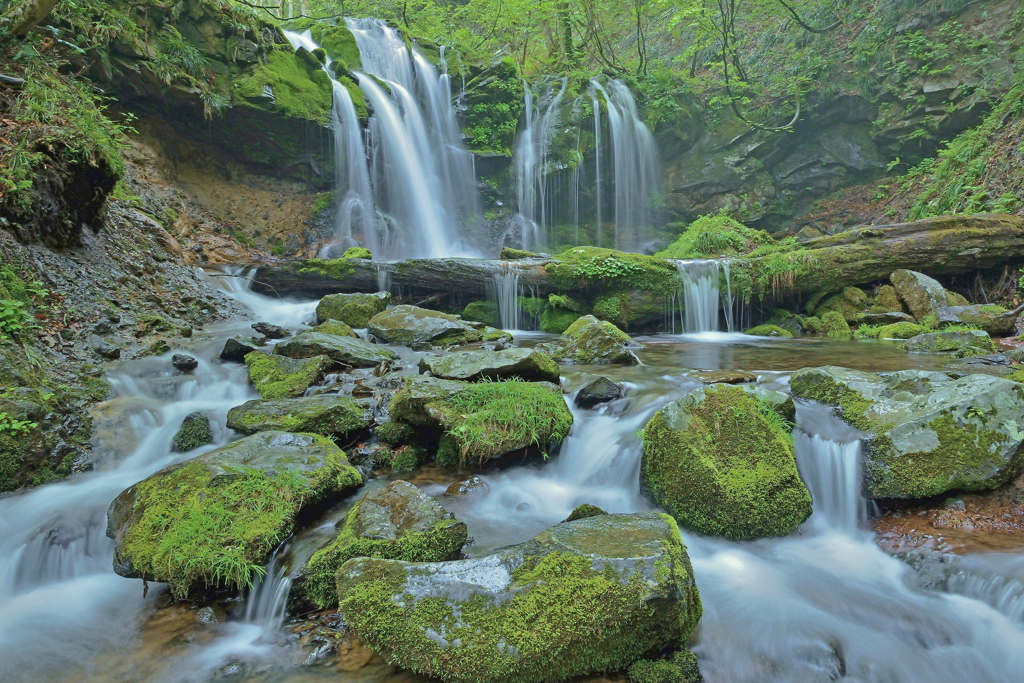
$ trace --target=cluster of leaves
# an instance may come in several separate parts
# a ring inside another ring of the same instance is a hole
[[[27,433],[39,426],[37,423],[26,420],[18,420],[11,416],[6,412],[0,412],[0,433],[7,433],[16,436],[20,434]]]

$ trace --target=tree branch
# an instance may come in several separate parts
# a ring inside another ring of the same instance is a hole
[[[812,33],[826,33],[831,31],[838,27],[842,23],[841,19],[829,26],[824,28],[814,28],[809,25],[801,18],[796,10],[784,0],[777,0],[794,18],[799,25],[806,30]]]

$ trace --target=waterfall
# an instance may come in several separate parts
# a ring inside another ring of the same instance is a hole
[[[495,295],[494,299],[497,305],[501,328],[507,330],[519,330],[521,314],[518,298],[519,294],[519,271],[510,264],[502,264],[501,269],[492,275]]]
[[[653,194],[660,191],[661,183],[660,158],[653,135],[639,117],[634,99],[629,89],[622,81],[614,79],[609,81],[606,88],[595,78],[590,81],[595,91],[602,93],[606,103],[613,158],[615,223],[614,248],[627,251],[637,251],[641,247],[654,220],[652,206]],[[599,126],[599,109],[595,104],[595,131]]]
[[[677,292],[671,294],[669,299],[667,331],[675,335],[677,320],[680,333],[689,334],[715,332],[719,331],[719,309],[724,308],[727,332],[735,332],[734,299],[732,293],[729,267],[727,262],[716,260],[693,260],[691,261],[674,261],[677,267],[681,286]],[[726,286],[725,294],[721,292],[721,282],[724,278]]]
[[[255,582],[251,591],[246,600],[245,622],[262,626],[264,634],[271,635],[280,630],[283,625],[286,614],[287,602],[291,585],[291,580],[284,566],[278,566],[278,556],[280,551],[276,551],[265,569],[265,573],[261,580]]]
[[[834,415],[834,409],[817,403],[797,401],[797,426],[793,432],[798,468],[802,479],[812,494],[815,521],[832,529],[848,533],[854,532],[867,517],[866,502],[862,494],[860,454],[863,434],[851,427]]]
[[[537,116],[534,115],[534,92],[524,80],[524,127],[518,138],[513,163],[517,189],[518,211],[517,218],[522,230],[522,245],[524,249],[535,250],[542,247],[549,248],[548,220],[550,216],[546,202],[547,190],[548,157],[552,141],[560,122],[560,106],[569,80],[562,78],[557,92],[552,95],[553,89],[538,99]]]
[[[602,202],[601,189],[601,126],[600,103],[595,94],[592,100],[594,115],[595,155],[595,180],[596,202],[596,241],[598,247],[603,246]]]

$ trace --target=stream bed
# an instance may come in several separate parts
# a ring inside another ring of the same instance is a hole
[[[344,500],[286,542],[268,568],[268,576],[250,595],[216,603],[208,612],[191,603],[172,604],[163,586],[122,579],[111,571],[113,542],[105,536],[107,506],[122,490],[159,469],[233,440],[224,420],[229,408],[256,397],[243,366],[215,359],[227,337],[250,333],[249,322],[261,320],[296,329],[311,317],[316,302],[283,302],[248,293],[243,279],[217,278],[230,294],[253,310],[253,320],[198,331],[186,350],[200,361],[196,373],[182,376],[171,367],[170,354],[111,365],[106,376],[113,388],[110,400],[95,409],[94,471],[0,499],[0,680],[7,682],[112,681],[168,683],[214,680],[279,683],[423,680],[357,650],[327,666],[305,664],[311,653],[301,647],[285,612],[289,572],[331,537],[353,500]],[[885,683],[991,681],[1020,681],[1024,663],[1024,553],[977,553],[950,559],[928,579],[878,548],[866,523],[868,505],[860,496],[859,435],[820,405],[798,401],[796,439],[798,467],[814,498],[814,513],[795,535],[752,542],[730,542],[683,532],[705,609],[692,644],[708,683],[855,681]],[[873,371],[941,368],[944,358],[903,352],[890,342],[770,339],[713,333],[642,338],[641,366],[562,366],[563,382],[575,420],[569,437],[547,462],[532,461],[482,473],[477,493],[458,497],[445,493],[448,486],[474,473],[429,464],[404,477],[423,489],[469,526],[471,558],[526,539],[564,519],[578,504],[591,503],[613,513],[655,510],[638,488],[641,445],[638,432],[661,406],[700,382],[689,371],[746,370],[771,387],[784,388],[794,369],[832,364]],[[171,453],[171,440],[186,415],[201,409],[213,418],[215,442],[189,454]],[[625,385],[626,396],[592,411],[572,407],[571,395],[598,374]],[[395,347],[410,374],[419,354]],[[356,498],[389,482],[389,475],[370,480]],[[529,346],[546,338],[539,333],[522,333],[517,342]]]

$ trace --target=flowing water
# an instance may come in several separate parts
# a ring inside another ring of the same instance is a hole
[[[104,535],[106,507],[121,490],[161,468],[228,442],[234,436],[223,426],[227,409],[254,397],[243,367],[214,359],[226,337],[249,330],[245,322],[199,332],[186,350],[201,361],[195,375],[181,376],[171,369],[170,354],[115,364],[108,369],[113,397],[96,410],[96,470],[0,500],[0,680],[32,683],[63,680],[165,682],[200,681],[231,674],[231,680],[284,683],[422,680],[373,661],[353,672],[307,665],[284,624],[290,573],[284,568],[328,539],[351,499],[291,539],[268,563],[266,578],[248,595],[218,606],[208,614],[215,623],[200,624],[196,604],[171,605],[163,588],[152,584],[144,598],[141,582],[119,578],[111,570],[112,542]],[[881,552],[865,527],[858,466],[860,437],[823,406],[799,403],[795,436],[799,469],[814,498],[814,515],[791,537],[738,543],[684,533],[705,610],[693,644],[708,683],[857,681],[877,683],[1018,682],[1024,659],[1024,555],[982,552],[961,558],[937,590],[922,588],[907,565]],[[924,355],[909,355],[884,342],[761,339],[721,333],[713,338],[658,336],[643,339],[642,366],[564,367],[567,399],[599,373],[625,385],[625,397],[590,411],[572,407],[575,420],[570,436],[549,459],[482,473],[481,494],[459,498],[443,494],[448,484],[470,475],[429,465],[409,477],[469,525],[471,557],[525,539],[566,517],[573,507],[586,501],[616,513],[652,509],[639,490],[640,441],[637,432],[658,408],[698,383],[687,375],[691,369],[744,369],[774,388],[785,388],[789,372],[800,367],[833,363],[875,370],[939,367],[940,360]],[[296,328],[311,316],[315,302],[286,302],[249,293],[243,271],[214,280],[254,311],[253,318]],[[170,440],[185,416],[200,409],[213,417],[216,443],[189,454],[170,453]],[[369,481],[367,491],[381,485],[387,478]]]

